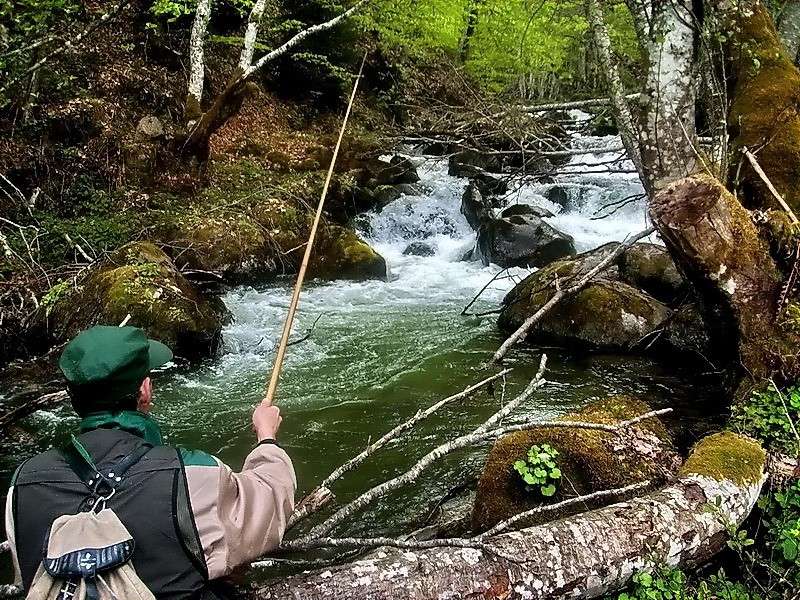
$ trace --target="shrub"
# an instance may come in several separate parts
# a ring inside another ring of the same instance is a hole
[[[794,425],[800,421],[800,386],[793,386],[782,392],[771,381],[767,389],[753,392],[748,400],[733,407],[731,425],[741,432],[757,439],[770,449],[783,451],[795,455],[800,454],[800,445]]]

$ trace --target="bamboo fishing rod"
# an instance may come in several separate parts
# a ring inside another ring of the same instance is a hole
[[[289,340],[301,292],[323,210],[327,194],[346,127],[362,75],[367,55],[366,51],[353,87],[342,123],[323,187],[312,226],[294,288],[272,371],[264,400],[267,404],[272,404],[276,393]]]

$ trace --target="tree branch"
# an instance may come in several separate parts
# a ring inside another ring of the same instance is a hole
[[[345,474],[362,463],[371,455],[397,437],[448,404],[465,398],[479,389],[508,374],[512,369],[504,369],[498,373],[481,381],[467,388],[463,391],[439,401],[423,411],[419,411],[410,419],[395,427],[373,443],[369,445],[360,453],[342,465],[325,478],[317,488],[303,498],[295,510],[287,526],[287,530],[292,528],[299,522],[319,510],[333,499],[334,495],[330,490],[331,485]]]

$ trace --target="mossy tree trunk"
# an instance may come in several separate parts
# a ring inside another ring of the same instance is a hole
[[[741,203],[718,180],[706,175],[698,175],[675,182],[654,196],[651,202],[652,218],[676,262],[701,295],[706,312],[704,316],[719,358],[727,359],[733,377],[732,384],[736,384],[742,374],[749,375],[748,381],[757,381],[780,371],[793,373],[796,369],[792,344],[796,341],[783,331],[778,322],[778,300],[782,285],[782,278],[764,241]]]

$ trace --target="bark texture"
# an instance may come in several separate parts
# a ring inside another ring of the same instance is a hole
[[[789,346],[783,347],[785,336],[776,323],[781,279],[767,246],[760,238],[750,216],[735,197],[714,178],[703,174],[677,181],[655,196],[651,203],[651,217],[677,264],[703,297],[707,312],[705,319],[719,355],[734,364],[739,363],[753,378],[768,377],[779,367],[786,355],[793,352]]]
[[[725,545],[725,530],[720,516],[706,511],[707,504],[718,497],[722,499],[721,514],[732,522],[739,523],[748,515],[758,497],[763,480],[739,484],[706,476],[688,475],[660,492],[552,523],[499,535],[487,541],[502,554],[517,557],[514,562],[485,551],[471,548],[443,548],[415,551],[386,550],[378,552],[375,558],[277,580],[261,588],[256,595],[261,599],[302,598],[308,600],[327,598],[420,600],[474,598],[492,599],[513,598],[537,599],[592,598],[624,585],[635,572],[653,561],[672,565],[702,563]]]
[[[660,190],[674,180],[695,173],[697,166],[697,157],[695,123],[695,59],[694,42],[696,25],[690,0],[675,0],[670,2],[657,2],[652,10],[652,28],[647,39],[648,70],[646,91],[643,100],[645,113],[643,130],[640,137],[642,160],[648,190]]]
[[[779,24],[779,33],[787,51],[789,57],[797,64],[798,56],[800,49],[800,1],[796,0],[789,0],[784,5],[780,15]]]

